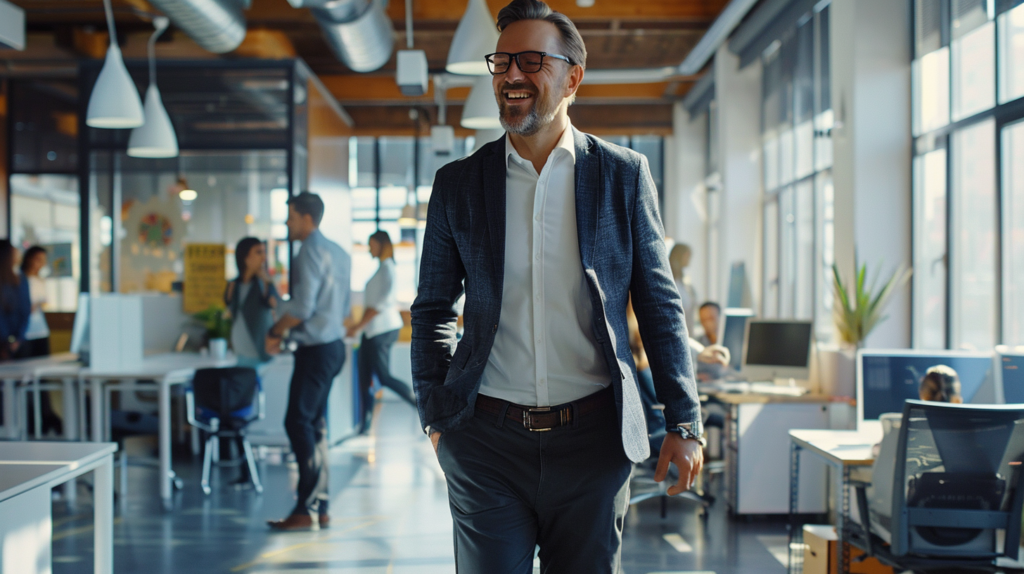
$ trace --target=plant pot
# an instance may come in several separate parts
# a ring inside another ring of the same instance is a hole
[[[819,349],[820,371],[819,378],[821,386],[821,393],[825,395],[855,398],[856,394],[856,348],[848,346],[820,345]]]
[[[211,356],[215,359],[225,359],[227,355],[228,341],[224,338],[211,338],[209,341],[209,349]]]

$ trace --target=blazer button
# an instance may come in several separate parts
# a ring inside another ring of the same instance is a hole
[[[496,333],[498,326],[499,325],[495,324],[492,329],[492,333]]]

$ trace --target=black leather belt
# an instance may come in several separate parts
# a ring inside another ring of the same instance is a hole
[[[575,401],[561,405],[546,407],[530,407],[483,395],[478,395],[476,403],[476,409],[483,412],[497,416],[504,414],[506,418],[520,423],[528,430],[536,432],[543,432],[571,424],[575,417],[583,417],[593,412],[614,406],[614,396],[610,388]]]

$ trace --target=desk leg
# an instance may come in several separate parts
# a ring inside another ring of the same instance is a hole
[[[62,407],[64,419],[63,424],[64,436],[66,440],[73,441],[78,440],[78,434],[77,407],[75,397],[75,387],[73,379],[67,378],[62,378]],[[77,479],[70,479],[63,487],[65,499],[70,506],[74,506],[76,502],[77,484]]]
[[[799,494],[799,485],[800,455],[801,449],[796,443],[791,441],[790,446],[789,507],[788,542],[788,567],[787,571],[791,574],[798,572],[802,572],[802,568],[797,569],[795,565],[796,559],[794,548],[797,537],[797,530],[798,526],[796,517],[798,512]]]
[[[103,423],[105,418],[103,401],[104,397],[102,380],[98,378],[92,378],[90,382],[90,391],[91,431],[90,436],[92,441],[97,442],[102,442],[104,434]]]
[[[94,573],[99,574],[111,574],[113,567],[113,455],[109,454],[104,460],[94,471],[94,502],[95,506],[94,515]]]
[[[20,426],[17,422],[16,411],[17,413],[15,383],[12,379],[2,380],[3,396],[3,411],[4,427],[6,431],[6,438],[13,440],[18,440],[18,429]]]
[[[167,378],[160,380],[158,392],[159,398],[159,436],[160,480],[160,492],[165,508],[170,508],[172,495],[171,457],[170,384]]]
[[[34,400],[33,401],[33,411],[34,419],[33,430],[34,438],[38,439],[42,438],[42,423],[41,400],[41,392],[39,386],[39,377],[33,377],[31,381]]]
[[[848,574],[850,565],[850,550],[846,542],[846,520],[849,515],[851,503],[847,487],[849,483],[849,475],[850,471],[848,466],[843,465],[839,467],[833,467],[836,479],[836,492],[837,514],[836,522],[837,542],[836,562],[838,574]]]

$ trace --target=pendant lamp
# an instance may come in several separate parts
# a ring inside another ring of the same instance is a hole
[[[464,106],[460,124],[464,128],[477,130],[500,129],[499,111],[490,76],[481,76],[475,81]]]
[[[104,0],[104,5],[109,33],[111,41],[104,64],[93,88],[87,109],[86,124],[92,128],[120,129],[137,127],[143,124],[143,110],[138,91],[126,68],[116,40],[116,34],[110,0]]]
[[[156,82],[155,41],[165,31],[169,24],[169,19],[165,17],[156,17],[153,21],[156,30],[149,40],[148,49],[149,73],[149,85],[147,89],[144,110],[144,125],[133,129],[129,140],[127,154],[132,157],[147,158],[168,158],[178,156],[179,151],[177,139],[172,124],[164,106]]]
[[[490,75],[484,56],[495,51],[499,35],[494,18],[491,14],[485,0],[469,0],[466,10],[457,27],[449,52],[445,71],[455,74],[470,75]]]

